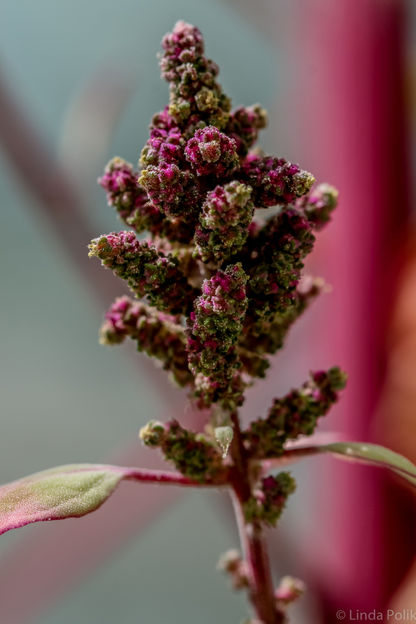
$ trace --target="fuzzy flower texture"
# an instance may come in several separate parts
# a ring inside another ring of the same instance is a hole
[[[101,342],[112,345],[131,338],[139,350],[158,361],[178,384],[188,388],[191,399],[201,408],[215,407],[215,413],[232,414],[243,404],[245,389],[266,372],[270,357],[281,348],[290,327],[322,289],[322,281],[301,276],[305,258],[313,248],[316,232],[329,222],[337,201],[337,191],[327,184],[315,184],[314,176],[296,164],[253,148],[259,133],[267,124],[267,113],[259,104],[232,109],[230,100],[218,82],[218,66],[205,56],[202,34],[197,28],[180,20],[162,42],[161,73],[170,86],[169,104],[152,118],[149,138],[141,152],[137,169],[119,157],[110,161],[98,183],[106,190],[108,202],[129,229],[100,236],[90,243],[90,253],[126,282],[134,297],[119,297],[108,311],[101,333]],[[243,435],[246,450],[254,457],[264,458],[281,454],[286,440],[313,433],[318,418],[335,402],[346,378],[337,368],[313,373],[310,382],[282,399],[276,399],[267,417],[255,421]],[[200,480],[211,478],[221,464],[221,453],[212,437],[186,432],[174,421],[168,424],[150,423],[141,435],[145,443],[160,447],[182,472]],[[274,484],[268,480],[260,486],[269,505],[268,522],[272,522],[281,508],[282,494],[293,489],[285,482]],[[249,514],[257,516],[257,501],[252,501]],[[146,238],[135,236],[147,232]],[[197,451],[186,454],[186,448]]]

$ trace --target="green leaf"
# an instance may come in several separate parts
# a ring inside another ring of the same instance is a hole
[[[361,442],[340,442],[339,441],[326,444],[301,444],[291,445],[286,448],[284,454],[275,458],[270,458],[262,461],[263,475],[269,472],[300,460],[323,453],[330,453],[336,457],[346,460],[361,463],[387,468],[416,487],[416,466],[409,460],[405,457],[389,449],[379,445]],[[324,435],[333,439],[336,434],[329,434]],[[316,436],[316,440],[323,439],[320,437]]]
[[[34,522],[51,520],[82,516],[93,511],[106,501],[123,478],[128,478],[129,470],[112,466],[106,466],[86,464],[76,464],[57,467],[37,473],[14,482],[0,487],[0,534],[14,528],[18,528]]]
[[[316,447],[318,452],[329,452],[332,454],[349,460],[388,468],[400,476],[408,481],[414,486],[416,486],[416,466],[409,460],[403,456],[389,449],[379,445],[359,442],[338,442],[332,444]]]

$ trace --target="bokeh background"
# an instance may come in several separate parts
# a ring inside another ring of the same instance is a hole
[[[168,86],[160,80],[156,57],[162,35],[180,18],[198,25],[205,35],[207,54],[220,65],[222,85],[236,106],[260,101],[269,111],[270,123],[260,142],[267,151],[286,157],[339,188],[341,201],[333,223],[321,236],[307,268],[333,285],[292,331],[284,351],[276,357],[268,379],[251,390],[243,412],[246,419],[263,414],[274,396],[304,381],[309,370],[339,364],[350,373],[348,389],[321,429],[340,431],[353,438],[381,442],[416,461],[416,241],[412,216],[415,118],[416,6],[404,0],[209,0],[59,0],[2,0],[0,11],[0,143],[1,398],[0,483],[50,466],[75,462],[116,463],[156,466],[159,460],[137,443],[137,431],[149,420],[176,417],[199,426],[182,393],[170,387],[163,374],[128,348],[111,349],[99,346],[97,336],[103,313],[122,286],[87,256],[86,246],[91,237],[120,227],[95,180],[114,153],[135,163],[146,139],[149,120],[168,100]],[[233,594],[215,567],[220,553],[239,544],[227,501],[221,493],[183,491],[125,484],[104,507],[88,518],[30,527],[3,535],[0,541],[0,624],[221,623],[241,621],[246,613],[245,597]],[[296,623],[334,623],[336,609],[416,609],[415,514],[412,493],[386,474],[325,459],[311,459],[293,469],[300,485],[278,530],[269,536],[275,576],[288,573],[305,579],[310,590],[296,608]]]

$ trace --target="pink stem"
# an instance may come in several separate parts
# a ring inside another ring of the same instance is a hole
[[[137,469],[133,468],[125,477],[126,480],[132,480],[142,482],[147,482],[190,487],[218,487],[227,485],[229,481],[228,474],[228,470],[221,473],[213,480],[202,483],[191,479],[179,473],[161,470],[157,470]]]
[[[230,475],[232,488],[232,498],[244,557],[249,569],[249,597],[258,618],[264,624],[285,624],[285,615],[277,608],[274,593],[272,576],[262,528],[260,523],[247,523],[244,514],[243,505],[252,495],[249,472],[249,466],[241,435],[239,420],[237,414],[232,414],[231,418],[233,423],[234,437],[232,448],[232,453],[234,464],[234,472]]]
[[[253,606],[257,616],[263,624],[284,624],[285,618],[284,614],[277,610],[270,568],[270,563],[263,534],[260,525],[254,524],[246,524],[241,501],[235,489],[232,494],[232,499],[239,532],[240,540],[245,560],[249,569],[249,581],[250,585],[249,592],[250,600]]]

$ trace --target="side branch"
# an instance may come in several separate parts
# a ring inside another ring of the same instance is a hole
[[[227,470],[221,473],[214,479],[212,479],[201,482],[191,479],[177,472],[158,470],[137,469],[133,468],[124,477],[125,480],[131,480],[146,483],[155,483],[191,487],[221,487],[229,485],[229,471]]]

